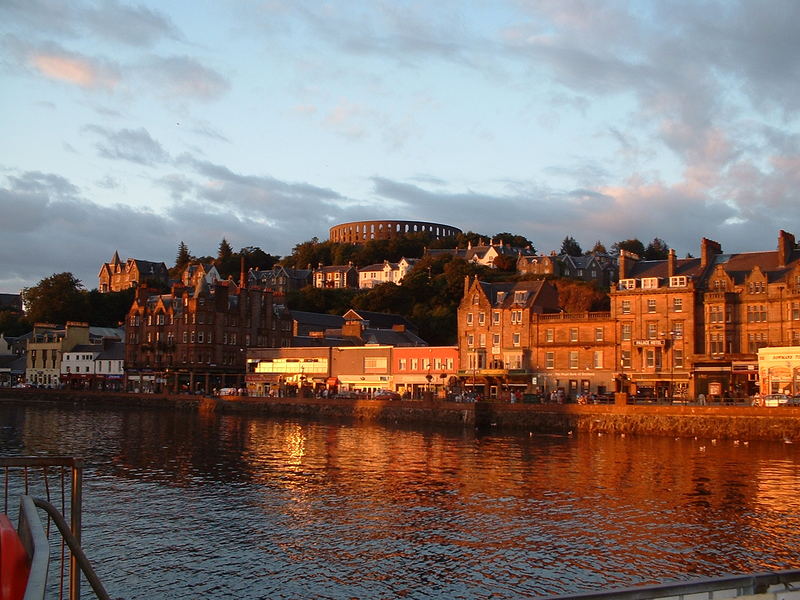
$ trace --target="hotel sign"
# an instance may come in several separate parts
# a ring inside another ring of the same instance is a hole
[[[634,340],[634,346],[641,347],[662,347],[666,344],[664,340],[656,339],[643,339],[639,340]]]

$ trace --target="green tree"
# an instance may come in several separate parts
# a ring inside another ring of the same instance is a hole
[[[248,246],[243,248],[239,251],[239,255],[245,257],[245,265],[246,269],[255,268],[262,270],[268,270],[273,268],[280,260],[281,256],[274,256],[263,251],[260,247],[254,246]]]
[[[233,249],[226,239],[223,237],[218,247],[217,261],[224,262],[231,258],[233,254]]]
[[[186,244],[182,241],[180,241],[176,258],[175,264],[175,268],[181,271],[192,261],[192,257]]]
[[[15,310],[0,310],[0,334],[4,334],[6,336],[19,336],[31,330],[31,326],[25,319],[21,313]]]
[[[26,319],[32,323],[39,322],[64,323],[71,320],[80,321],[88,321],[90,316],[87,298],[87,293],[81,281],[69,272],[62,272],[43,279],[36,285],[22,290],[22,296],[23,302],[26,307]]]
[[[583,252],[580,246],[576,240],[571,236],[567,236],[563,241],[561,247],[560,254],[565,254],[571,256],[581,256]]]
[[[501,254],[496,257],[493,261],[495,268],[501,271],[508,272],[515,272],[517,262],[515,258],[511,256]]]
[[[616,252],[623,250],[634,253],[640,257],[643,257],[645,253],[645,248],[643,244],[640,240],[635,238],[617,242],[612,245],[612,249]]]
[[[506,245],[509,245],[514,248],[529,248],[535,253],[536,251],[532,242],[524,236],[513,234],[506,232],[498,233],[492,238],[497,242],[500,242]]]
[[[93,325],[104,327],[118,327],[120,323],[124,323],[125,318],[133,302],[135,294],[135,289],[131,288],[117,292],[101,293],[95,289],[87,293],[87,300],[89,308],[89,314]],[[164,285],[160,284],[157,289],[162,292],[166,291]],[[147,287],[153,287],[149,283]]]
[[[669,254],[669,246],[661,239],[656,237],[648,245],[644,252],[643,258],[646,260],[666,260]]]

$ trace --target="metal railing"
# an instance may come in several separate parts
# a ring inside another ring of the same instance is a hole
[[[10,500],[22,497],[22,516],[37,508],[45,511],[48,517],[45,536],[50,539],[51,522],[58,529],[61,539],[58,572],[58,598],[64,598],[66,579],[68,583],[67,591],[69,600],[79,600],[80,594],[81,572],[85,575],[97,597],[101,600],[109,598],[81,547],[82,509],[82,488],[83,460],[71,457],[0,457],[0,466],[3,470],[3,512],[8,514]],[[66,572],[67,550],[69,554],[68,578]],[[63,516],[68,514],[70,518],[69,525]]]
[[[541,597],[536,600],[657,600],[661,599],[680,600],[694,600],[720,598],[732,598],[762,594],[769,599],[771,593],[788,590],[793,591],[800,590],[800,570],[783,570],[771,572],[729,576],[717,578],[698,579],[694,581],[643,586],[607,591]]]

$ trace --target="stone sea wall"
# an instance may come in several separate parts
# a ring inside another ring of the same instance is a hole
[[[446,425],[475,427],[513,433],[597,433],[752,440],[770,440],[800,443],[800,407],[698,406],[661,405],[545,405],[480,402],[475,404],[441,402],[275,398],[179,396],[51,390],[3,389],[0,393],[0,402],[49,402],[84,407],[154,408],[166,410],[185,410],[230,414],[234,413],[284,417],[343,419],[389,423]]]

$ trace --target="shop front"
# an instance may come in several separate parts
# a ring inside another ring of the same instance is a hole
[[[760,391],[761,395],[774,394],[785,394],[791,396],[800,395],[800,347],[779,347],[761,348],[758,352],[758,359]]]

